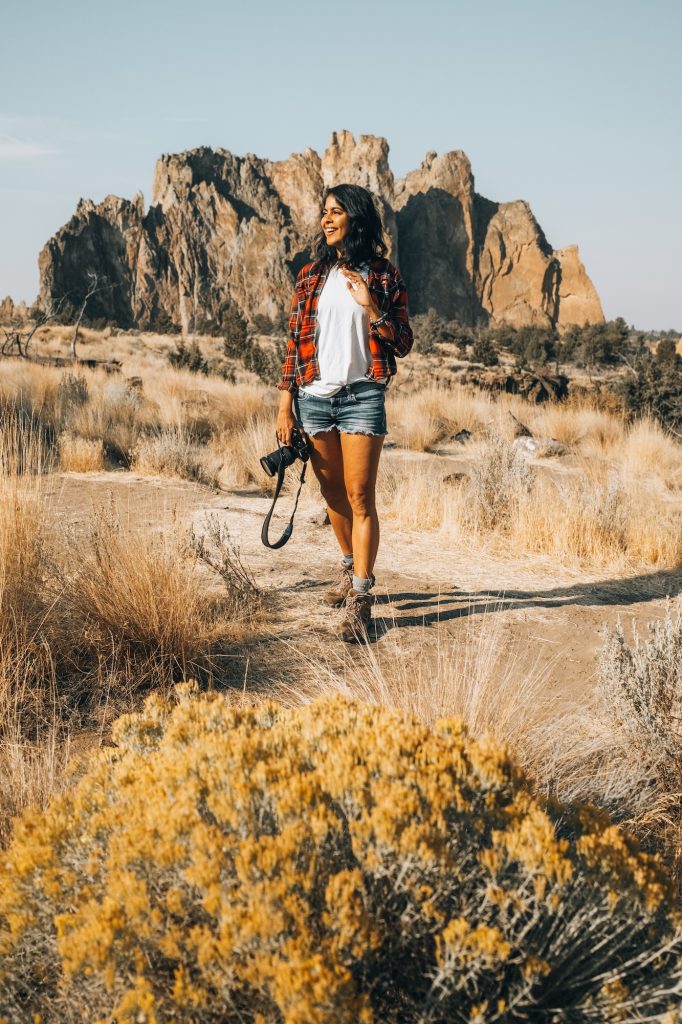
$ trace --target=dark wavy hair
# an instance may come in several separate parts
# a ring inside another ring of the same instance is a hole
[[[356,267],[378,256],[384,257],[388,249],[383,239],[383,227],[371,192],[361,186],[341,183],[327,189],[322,198],[322,210],[328,197],[332,194],[350,218],[350,229],[344,240],[344,255],[343,262]],[[312,254],[314,259],[323,263],[336,263],[338,259],[335,248],[328,245],[324,234],[321,229],[313,245]]]

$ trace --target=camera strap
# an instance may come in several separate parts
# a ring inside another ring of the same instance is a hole
[[[278,469],[276,486],[272,504],[264,520],[261,532],[261,539],[263,544],[270,549],[277,549],[282,547],[290,538],[293,530],[293,523],[301,491],[305,478],[307,464],[307,460],[303,462],[298,489],[295,500],[293,511],[288,524],[281,536],[276,542],[270,542],[268,535],[270,522],[284,479],[286,467],[280,462]]]

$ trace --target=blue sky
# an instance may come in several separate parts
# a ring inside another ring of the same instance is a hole
[[[80,0],[4,0],[2,24],[5,44],[0,70],[0,294],[32,300],[38,288],[37,255],[44,242],[72,215],[80,196],[100,201],[108,192],[130,198],[140,189],[148,202],[155,158],[204,144],[277,159],[310,146],[321,153],[334,129],[386,136],[392,169],[398,177],[419,164],[427,150],[463,149],[471,160],[478,192],[497,201],[526,198],[554,248],[576,242],[609,318],[621,315],[642,329],[682,328],[682,117],[682,0],[597,0],[497,2],[349,0],[339,5],[298,0],[293,3],[131,0],[106,5]]]

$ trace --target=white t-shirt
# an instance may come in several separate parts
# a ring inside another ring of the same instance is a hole
[[[367,379],[371,360],[368,341],[369,331],[369,313],[357,303],[339,267],[335,266],[330,269],[318,301],[316,331],[316,345],[320,378],[300,388],[304,392],[322,397],[331,397],[347,385],[359,380]],[[358,267],[358,271],[366,281],[369,269],[367,265]]]

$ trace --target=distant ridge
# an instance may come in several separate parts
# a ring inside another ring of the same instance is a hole
[[[388,162],[389,145],[384,138],[335,131],[322,158],[312,148],[275,162],[249,154],[241,158],[225,150],[203,147],[157,160],[150,208],[146,213],[141,192],[130,201],[109,195],[99,204],[83,198],[72,218],[46,244],[40,254],[40,305],[44,308],[68,291],[75,306],[86,292],[93,272],[112,286],[94,294],[87,311],[91,318],[103,317],[125,327],[149,328],[174,325],[189,333],[200,322],[219,321],[234,306],[250,321],[257,313],[272,317],[288,311],[295,274],[308,257],[310,240],[318,225],[320,196],[325,186],[342,181],[365,185],[376,195],[390,244],[390,258],[398,264],[407,284],[412,314],[433,308],[442,316],[468,324],[485,321],[560,327],[604,321],[600,300],[573,246],[553,251],[525,200],[499,204],[476,194],[469,160],[463,152],[427,153],[420,167],[396,182]]]

